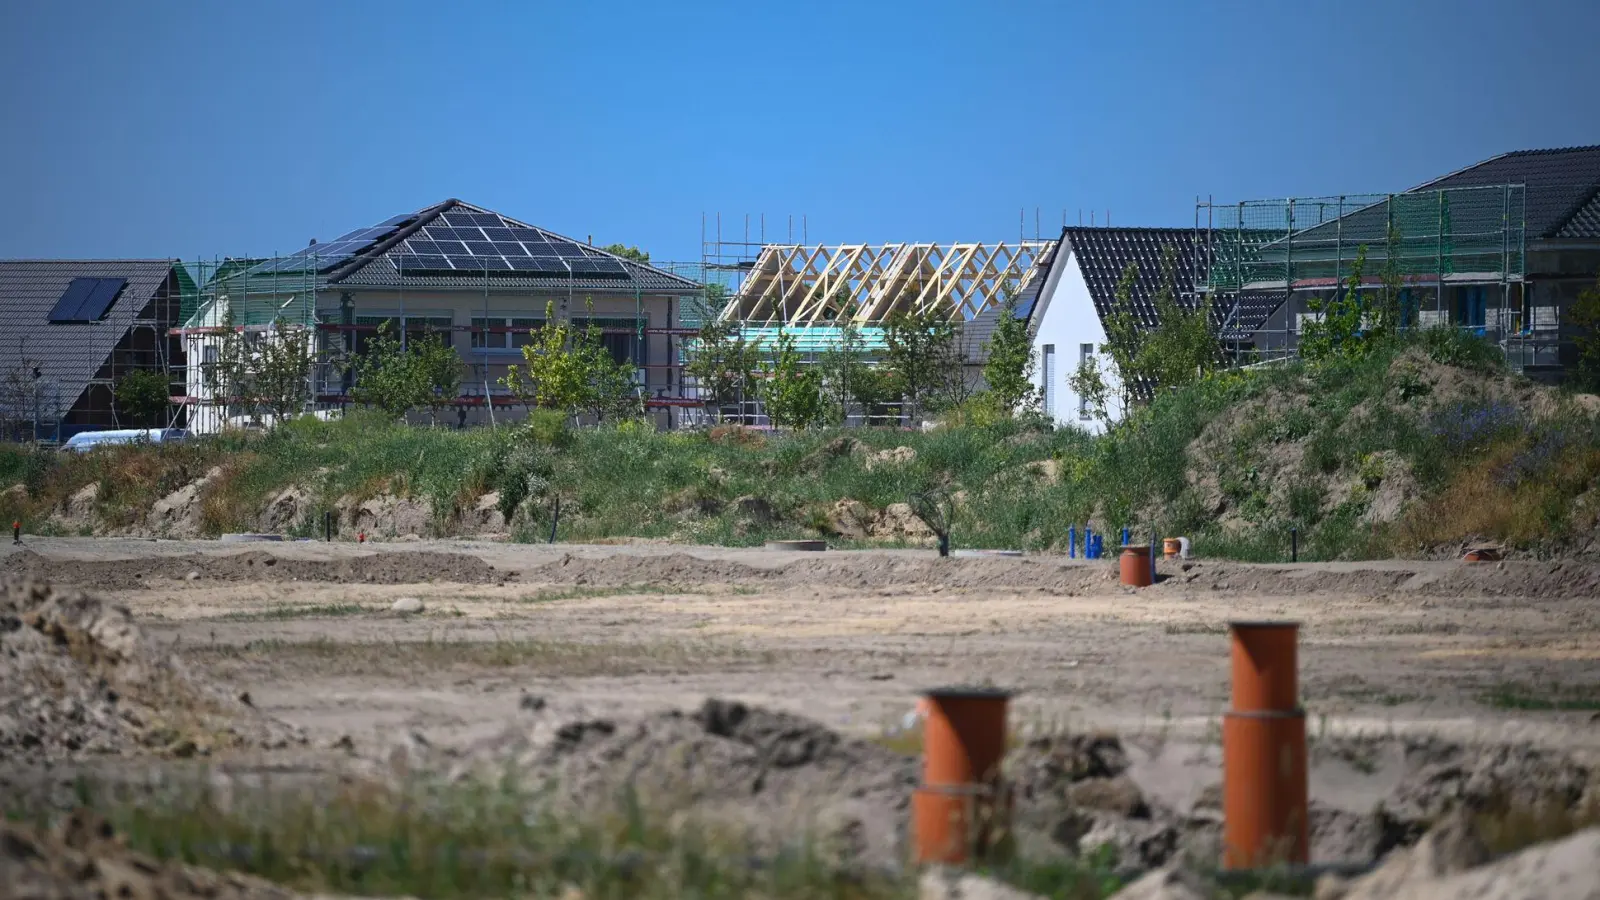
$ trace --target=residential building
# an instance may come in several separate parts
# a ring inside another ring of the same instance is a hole
[[[169,373],[183,362],[181,347],[167,332],[178,322],[187,275],[171,260],[0,260],[0,438],[61,442],[79,431],[126,427],[182,425],[181,417],[164,413],[160,422],[134,421],[115,401],[115,389],[121,379],[138,369]]]
[[[188,372],[188,396],[202,411],[195,416],[198,430],[215,430],[229,414],[211,401],[205,365],[215,358],[219,329],[229,326],[255,333],[290,327],[315,340],[319,362],[313,380],[319,407],[346,404],[352,376],[337,360],[361,354],[385,322],[406,340],[430,333],[454,347],[464,362],[462,394],[454,404],[458,425],[521,415],[519,404],[500,383],[534,330],[550,319],[598,328],[615,359],[636,365],[638,385],[662,427],[668,427],[680,387],[676,340],[690,330],[678,327],[683,301],[700,296],[700,284],[472,204],[453,199],[309,246],[292,256],[266,260],[230,260],[209,268],[198,281],[204,286],[183,330],[195,362]]]

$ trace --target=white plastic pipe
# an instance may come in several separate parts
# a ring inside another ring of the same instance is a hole
[[[1180,558],[1187,560],[1191,557],[1190,540],[1188,537],[1179,537],[1180,547]]]

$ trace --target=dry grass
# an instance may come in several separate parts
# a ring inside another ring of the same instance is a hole
[[[399,676],[456,668],[514,668],[544,674],[582,677],[691,672],[774,664],[774,654],[723,642],[699,641],[671,641],[620,643],[511,639],[477,641],[430,637],[424,640],[381,643],[336,641],[325,637],[307,641],[259,640],[238,645],[224,644],[184,648],[183,655],[223,675],[232,670],[270,665],[290,666],[306,674]]]
[[[1581,493],[1600,473],[1600,450],[1589,446],[1570,446],[1539,471],[1537,477],[1517,478],[1508,475],[1531,450],[1529,437],[1523,437],[1490,450],[1479,461],[1459,472],[1436,497],[1413,508],[1401,527],[1402,540],[1415,548],[1445,546],[1479,538],[1497,539],[1519,547],[1535,546],[1560,537],[1566,528],[1571,498]]]

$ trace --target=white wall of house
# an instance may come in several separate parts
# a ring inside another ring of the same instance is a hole
[[[1033,346],[1037,359],[1034,382],[1043,392],[1045,409],[1060,427],[1074,426],[1096,433],[1104,430],[1104,424],[1071,388],[1068,381],[1088,353],[1097,357],[1103,375],[1115,392],[1115,384],[1107,359],[1101,351],[1106,339],[1103,326],[1075,257],[1071,256],[1052,265],[1049,279],[1043,287],[1034,314]],[[1118,405],[1113,402],[1109,411],[1114,415]]]

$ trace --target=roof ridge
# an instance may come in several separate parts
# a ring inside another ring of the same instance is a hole
[[[101,264],[134,263],[150,265],[158,264],[178,264],[184,262],[180,259],[174,258],[78,258],[60,257],[56,258],[34,257],[22,257],[10,258],[0,258],[0,264],[21,263],[84,264]]]
[[[1600,144],[1553,148],[1540,148],[1506,151],[1484,159],[1431,179],[1399,193],[1411,193],[1424,190],[1435,184],[1497,161],[1508,158],[1594,151],[1600,151]]]

